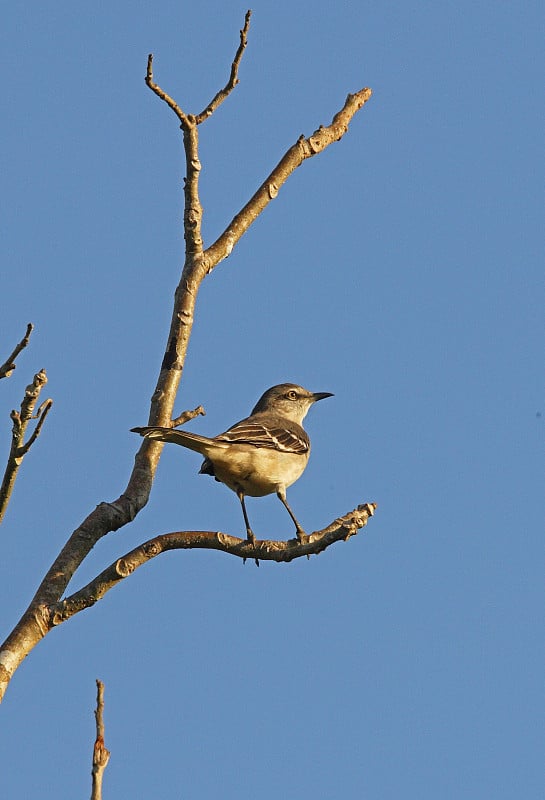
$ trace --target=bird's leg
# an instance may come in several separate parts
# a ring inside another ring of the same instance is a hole
[[[245,499],[243,491],[240,489],[237,490],[237,495],[240,501],[245,522],[246,529],[247,535],[247,539],[254,545],[256,540],[250,525],[245,505]]]
[[[308,542],[309,538],[301,526],[290,507],[287,501],[285,491],[283,490],[277,490],[277,496],[283,504],[288,512],[294,523],[296,527],[296,532],[299,542],[304,543]]]

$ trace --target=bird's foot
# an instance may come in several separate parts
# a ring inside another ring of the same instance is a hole
[[[247,530],[247,540],[253,545],[255,545],[256,541],[256,537],[250,527]]]
[[[308,544],[310,539],[309,535],[308,535],[300,528],[298,528],[296,532],[299,543],[304,544]]]
[[[256,543],[256,538],[252,530],[248,526],[247,533],[247,541],[251,543],[249,544],[255,545]],[[257,567],[259,567],[259,561],[256,557],[254,560]],[[246,560],[245,558],[244,561]]]

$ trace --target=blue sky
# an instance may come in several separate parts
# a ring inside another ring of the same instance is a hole
[[[90,609],[49,634],[18,670],[1,709],[0,770],[8,797],[84,797],[89,790],[96,676],[106,684],[106,742],[113,755],[105,777],[105,797],[267,798],[535,798],[543,796],[543,423],[543,10],[541,2],[462,2],[254,3],[251,30],[236,92],[200,130],[205,245],[215,239],[297,137],[329,122],[349,92],[371,85],[375,95],[354,120],[345,138],[299,168],[234,251],[203,284],[176,412],[203,403],[208,413],[189,428],[213,435],[247,414],[265,387],[286,380],[336,394],[307,417],[313,448],[309,468],[287,496],[306,529],[313,531],[366,500],[379,503],[376,516],[359,536],[308,561],[256,567],[218,553],[174,552],[150,562]],[[139,442],[128,429],[146,423],[182,260],[182,147],[176,118],[144,85],[147,54],[153,51],[155,79],[189,112],[199,112],[227,78],[247,6],[232,2],[142,2],[12,4],[2,17],[3,88],[0,361],[32,320],[36,331],[12,378],[1,382],[0,448],[8,452],[10,417],[34,371],[46,367],[54,406],[39,440],[24,463],[2,532],[1,636],[12,628],[66,537],[99,501],[115,499],[125,486]],[[133,524],[99,543],[73,583],[75,589],[135,545],[155,534],[183,528],[243,532],[235,495],[198,473],[198,455],[166,446],[149,504]],[[253,528],[261,538],[290,538],[292,525],[276,498],[248,501]]]

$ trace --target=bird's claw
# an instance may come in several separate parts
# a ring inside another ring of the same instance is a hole
[[[251,543],[253,545],[255,545],[256,541],[256,537],[251,529],[247,529],[247,541]]]

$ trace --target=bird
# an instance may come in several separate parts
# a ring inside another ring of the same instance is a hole
[[[245,503],[245,496],[260,497],[275,493],[286,509],[295,525],[297,538],[301,543],[307,540],[306,534],[286,500],[286,489],[301,476],[307,465],[310,453],[310,438],[301,423],[314,402],[333,396],[331,392],[312,392],[294,383],[283,383],[269,388],[260,398],[249,416],[238,422],[224,432],[212,438],[170,427],[153,426],[135,427],[130,430],[147,439],[178,444],[205,456],[198,474],[210,475],[236,493],[241,505],[248,541],[254,544],[256,540],[249,521]]]

